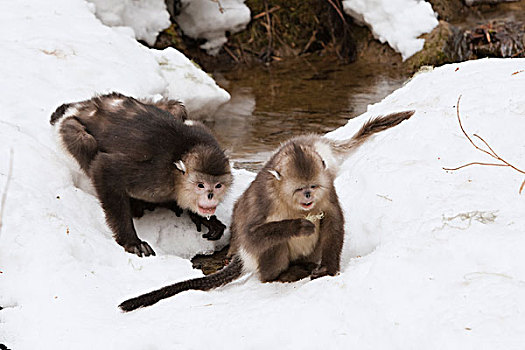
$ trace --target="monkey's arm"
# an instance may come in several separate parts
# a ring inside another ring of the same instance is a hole
[[[122,186],[118,176],[112,172],[117,168],[114,163],[110,161],[110,156],[106,154],[99,154],[93,163],[91,174],[93,182],[103,209],[105,213],[107,223],[113,232],[117,243],[124,247],[127,252],[135,254],[141,257],[143,256],[156,255],[148,243],[140,240],[137,235],[132,220],[132,209],[130,203],[130,198]]]
[[[130,198],[130,205],[132,216],[135,217],[139,218],[143,216],[145,212],[145,210],[153,211],[157,205],[153,203],[148,202],[133,198]]]
[[[208,219],[201,216],[188,210],[189,217],[193,221],[196,226],[198,232],[201,232],[202,228],[202,224],[208,228],[208,232],[202,235],[203,238],[207,238],[209,240],[217,240],[221,238],[223,234],[226,227],[221,221],[219,221],[215,215],[212,216]]]
[[[321,263],[312,273],[311,278],[313,279],[329,275],[334,276],[340,271],[340,256],[343,244],[344,236],[344,220],[342,212],[338,204],[337,204],[331,212],[326,215],[322,220],[320,226]]]
[[[313,234],[315,231],[315,225],[311,222],[305,219],[288,219],[286,220],[269,222],[250,228],[247,236],[250,243],[259,248],[265,250],[270,248],[275,245],[283,242],[294,236],[305,236]]]

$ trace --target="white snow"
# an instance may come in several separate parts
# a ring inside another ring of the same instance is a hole
[[[429,32],[438,25],[437,15],[433,11],[431,4],[423,0],[343,0],[343,7],[345,12],[356,19],[359,23],[366,24],[371,30],[375,38],[382,43],[387,42],[391,47],[402,55],[403,60],[408,58],[423,48],[424,43],[424,39],[418,37],[423,34]]]
[[[181,0],[181,14],[175,18],[177,23],[187,36],[197,39],[202,38],[208,40],[201,47],[209,53],[213,55],[217,53],[223,44],[227,42],[226,32],[235,33],[244,29],[250,20],[250,10],[244,3],[245,0]]]
[[[159,255],[144,259],[126,253],[113,241],[97,199],[80,185],[82,176],[69,169],[53,138],[48,119],[53,110],[62,103],[113,90],[137,96],[165,95],[169,78],[159,66],[159,58],[120,31],[101,25],[82,0],[58,0],[48,3],[21,0],[0,3],[0,191],[4,192],[12,149],[13,167],[0,236],[0,342],[13,350],[54,349],[320,349],[521,349],[525,340],[525,216],[525,194],[518,194],[524,175],[506,167],[471,166],[454,172],[442,170],[474,161],[493,161],[485,154],[473,148],[460,131],[456,115],[456,100],[462,95],[460,110],[466,132],[482,136],[500,156],[520,168],[525,168],[525,93],[525,59],[489,59],[449,65],[419,75],[329,137],[348,138],[368,117],[413,108],[417,113],[408,121],[373,138],[348,158],[336,183],[346,219],[346,236],[340,276],[287,284],[263,284],[251,275],[211,292],[188,292],[126,315],[116,308],[122,300],[175,281],[202,275],[187,259],[196,252],[213,249],[214,244],[201,238],[186,215],[179,219],[169,211],[155,211],[136,221],[140,237],[148,241]],[[235,171],[235,187],[217,215],[228,224],[233,202],[254,176],[250,172]],[[181,90],[190,86],[186,79],[178,82]]]
[[[170,17],[165,4],[165,0],[87,0],[95,5],[95,13],[100,20],[106,25],[115,27],[119,26],[123,26],[132,28],[137,39],[146,41],[149,45],[153,45],[159,32],[170,26]]]
[[[81,0],[55,0],[53,5],[25,0],[0,3],[0,27],[2,74],[2,99],[10,102],[7,106],[16,114],[22,113],[18,107],[32,105],[42,113],[47,114],[62,103],[88,98],[94,94],[115,91],[138,97],[155,96],[155,95],[181,99],[187,106],[189,111],[195,114],[210,113],[229,99],[229,94],[215,84],[212,78],[198,68],[188,59],[173,49],[160,51],[147,48],[137,42],[126,27],[111,28],[104,26],[94,15],[90,5]],[[42,119],[47,129],[47,121]],[[33,79],[28,83],[28,76]]]

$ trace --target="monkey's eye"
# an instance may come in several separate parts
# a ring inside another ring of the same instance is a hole
[[[315,189],[319,186],[317,185],[311,185],[310,187],[311,189]]]
[[[215,188],[220,189],[222,187],[222,183],[221,185],[220,183],[216,185]]]
[[[204,184],[203,183],[199,183],[198,186],[198,187],[202,189],[205,188]]]

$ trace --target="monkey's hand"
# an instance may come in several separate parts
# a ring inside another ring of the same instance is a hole
[[[168,209],[172,210],[176,215],[178,217],[180,217],[183,212],[183,209],[179,207],[179,206],[175,201],[171,201],[173,202],[170,202],[166,205]]]
[[[190,211],[189,214],[190,218],[195,224],[198,232],[201,232],[202,228],[202,224],[208,228],[208,232],[202,235],[202,237],[212,241],[220,239],[222,236],[226,227],[223,223],[218,220],[215,215],[211,216],[209,220],[197,214]]]
[[[292,230],[296,236],[308,236],[316,232],[315,231],[316,226],[310,221],[306,219],[295,219],[291,221],[293,226]]]
[[[132,244],[128,244],[124,245],[124,247],[125,251],[134,254],[138,255],[140,257],[146,257],[151,255],[155,256],[156,254],[147,242],[138,240],[140,241],[137,242]]]

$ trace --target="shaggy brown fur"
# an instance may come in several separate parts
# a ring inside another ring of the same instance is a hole
[[[231,231],[232,235],[230,253],[233,257],[232,263],[216,273],[205,277],[176,283],[153,292],[123,302],[119,307],[126,312],[141,307],[151,305],[160,300],[190,289],[201,290],[208,290],[228,283],[239,277],[243,271],[256,273],[262,282],[278,281],[290,282],[309,276],[313,278],[337,274],[340,269],[340,257],[344,236],[344,218],[334,186],[334,179],[337,173],[337,166],[341,159],[371,135],[394,126],[411,116],[415,112],[411,111],[392,114],[370,120],[350,139],[345,141],[333,141],[317,135],[306,135],[289,140],[274,154],[236,203],[233,211]]]
[[[231,184],[232,178],[228,159],[209,130],[200,123],[189,123],[184,105],[172,100],[161,100],[156,103],[145,103],[117,92],[83,101],[61,105],[52,115],[50,122],[55,125],[62,144],[69,154],[75,158],[82,169],[91,178],[105,213],[107,222],[114,234],[117,242],[128,252],[142,256],[155,255],[150,245],[138,238],[132,220],[132,213],[140,217],[146,209],[152,209],[158,204],[173,209],[179,216],[184,208],[189,210],[191,219],[195,222],[199,231],[202,224],[210,229],[205,237],[209,239],[219,239],[225,227],[214,215],[215,209]]]

